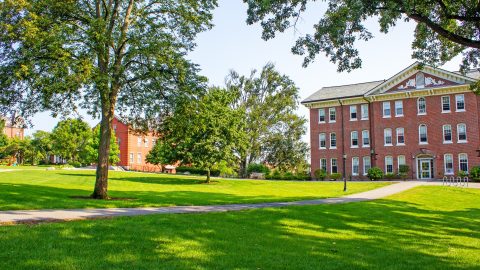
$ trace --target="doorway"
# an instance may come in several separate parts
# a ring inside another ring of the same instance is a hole
[[[428,179],[432,179],[434,174],[433,173],[433,159],[431,158],[420,158],[422,159],[418,159],[417,172],[417,178],[420,179],[424,180]]]

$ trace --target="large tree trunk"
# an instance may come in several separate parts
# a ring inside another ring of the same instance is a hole
[[[100,124],[100,142],[98,152],[98,159],[96,173],[96,179],[94,191],[91,197],[97,199],[108,199],[108,174],[109,164],[110,146],[110,142],[112,134],[112,122],[114,114],[114,110],[113,105],[110,105],[110,108],[104,109],[102,113],[102,116]]]
[[[247,178],[247,158],[245,157],[246,158],[242,158],[240,164],[240,171],[239,173],[241,178]]]
[[[210,170],[208,167],[207,172],[207,176],[206,183],[210,183]]]

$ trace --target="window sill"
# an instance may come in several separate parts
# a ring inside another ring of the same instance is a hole
[[[357,121],[357,119],[350,119],[350,121]]]
[[[443,111],[440,113],[451,113],[450,109],[449,111]]]
[[[465,144],[469,142],[465,140],[464,140],[460,141],[457,141],[458,144]]]
[[[357,146],[353,146],[352,144],[351,148],[359,148],[357,144]]]
[[[403,113],[402,115],[395,115],[395,117],[404,117]]]
[[[319,148],[319,150],[326,150],[328,148],[324,147],[320,147],[322,148]]]
[[[405,146],[405,143],[397,143],[396,146]]]
[[[330,121],[327,123],[336,123],[336,121]]]
[[[417,116],[423,116],[427,115],[427,113],[417,113]]]
[[[362,148],[370,148],[370,145],[363,145]]]
[[[443,144],[453,144],[453,141],[444,141]]]
[[[420,142],[419,145],[428,145],[428,142]]]
[[[328,149],[337,149],[337,147],[331,147]]]
[[[325,124],[327,122],[323,121],[322,122],[318,122],[318,124]]]
[[[383,118],[391,118],[391,116],[383,116]]]
[[[359,176],[359,174],[356,174],[352,173],[352,176]]]
[[[464,109],[460,110],[456,110],[455,112],[466,112],[466,110]]]
[[[367,120],[369,119],[367,118],[361,118],[362,121]]]
[[[452,175],[454,175],[453,171],[452,173],[444,173],[444,175],[454,176]]]
[[[385,147],[389,147],[394,145],[393,144],[384,144]]]

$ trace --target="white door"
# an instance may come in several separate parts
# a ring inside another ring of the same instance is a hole
[[[423,179],[430,179],[432,178],[431,171],[431,160],[420,160],[420,178]]]

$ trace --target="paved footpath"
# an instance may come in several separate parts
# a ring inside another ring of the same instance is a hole
[[[374,200],[405,191],[414,187],[424,185],[442,185],[441,182],[408,181],[393,184],[376,189],[360,193],[348,195],[343,197],[322,199],[287,202],[277,202],[250,204],[235,204],[221,205],[199,206],[180,206],[164,207],[132,208],[113,208],[91,209],[29,210],[0,211],[0,224],[25,223],[47,221],[61,221],[100,218],[122,216],[133,216],[153,214],[169,214],[192,213],[220,212],[277,207],[309,205],[332,204],[366,201]],[[480,183],[471,183],[468,187],[480,188]]]

